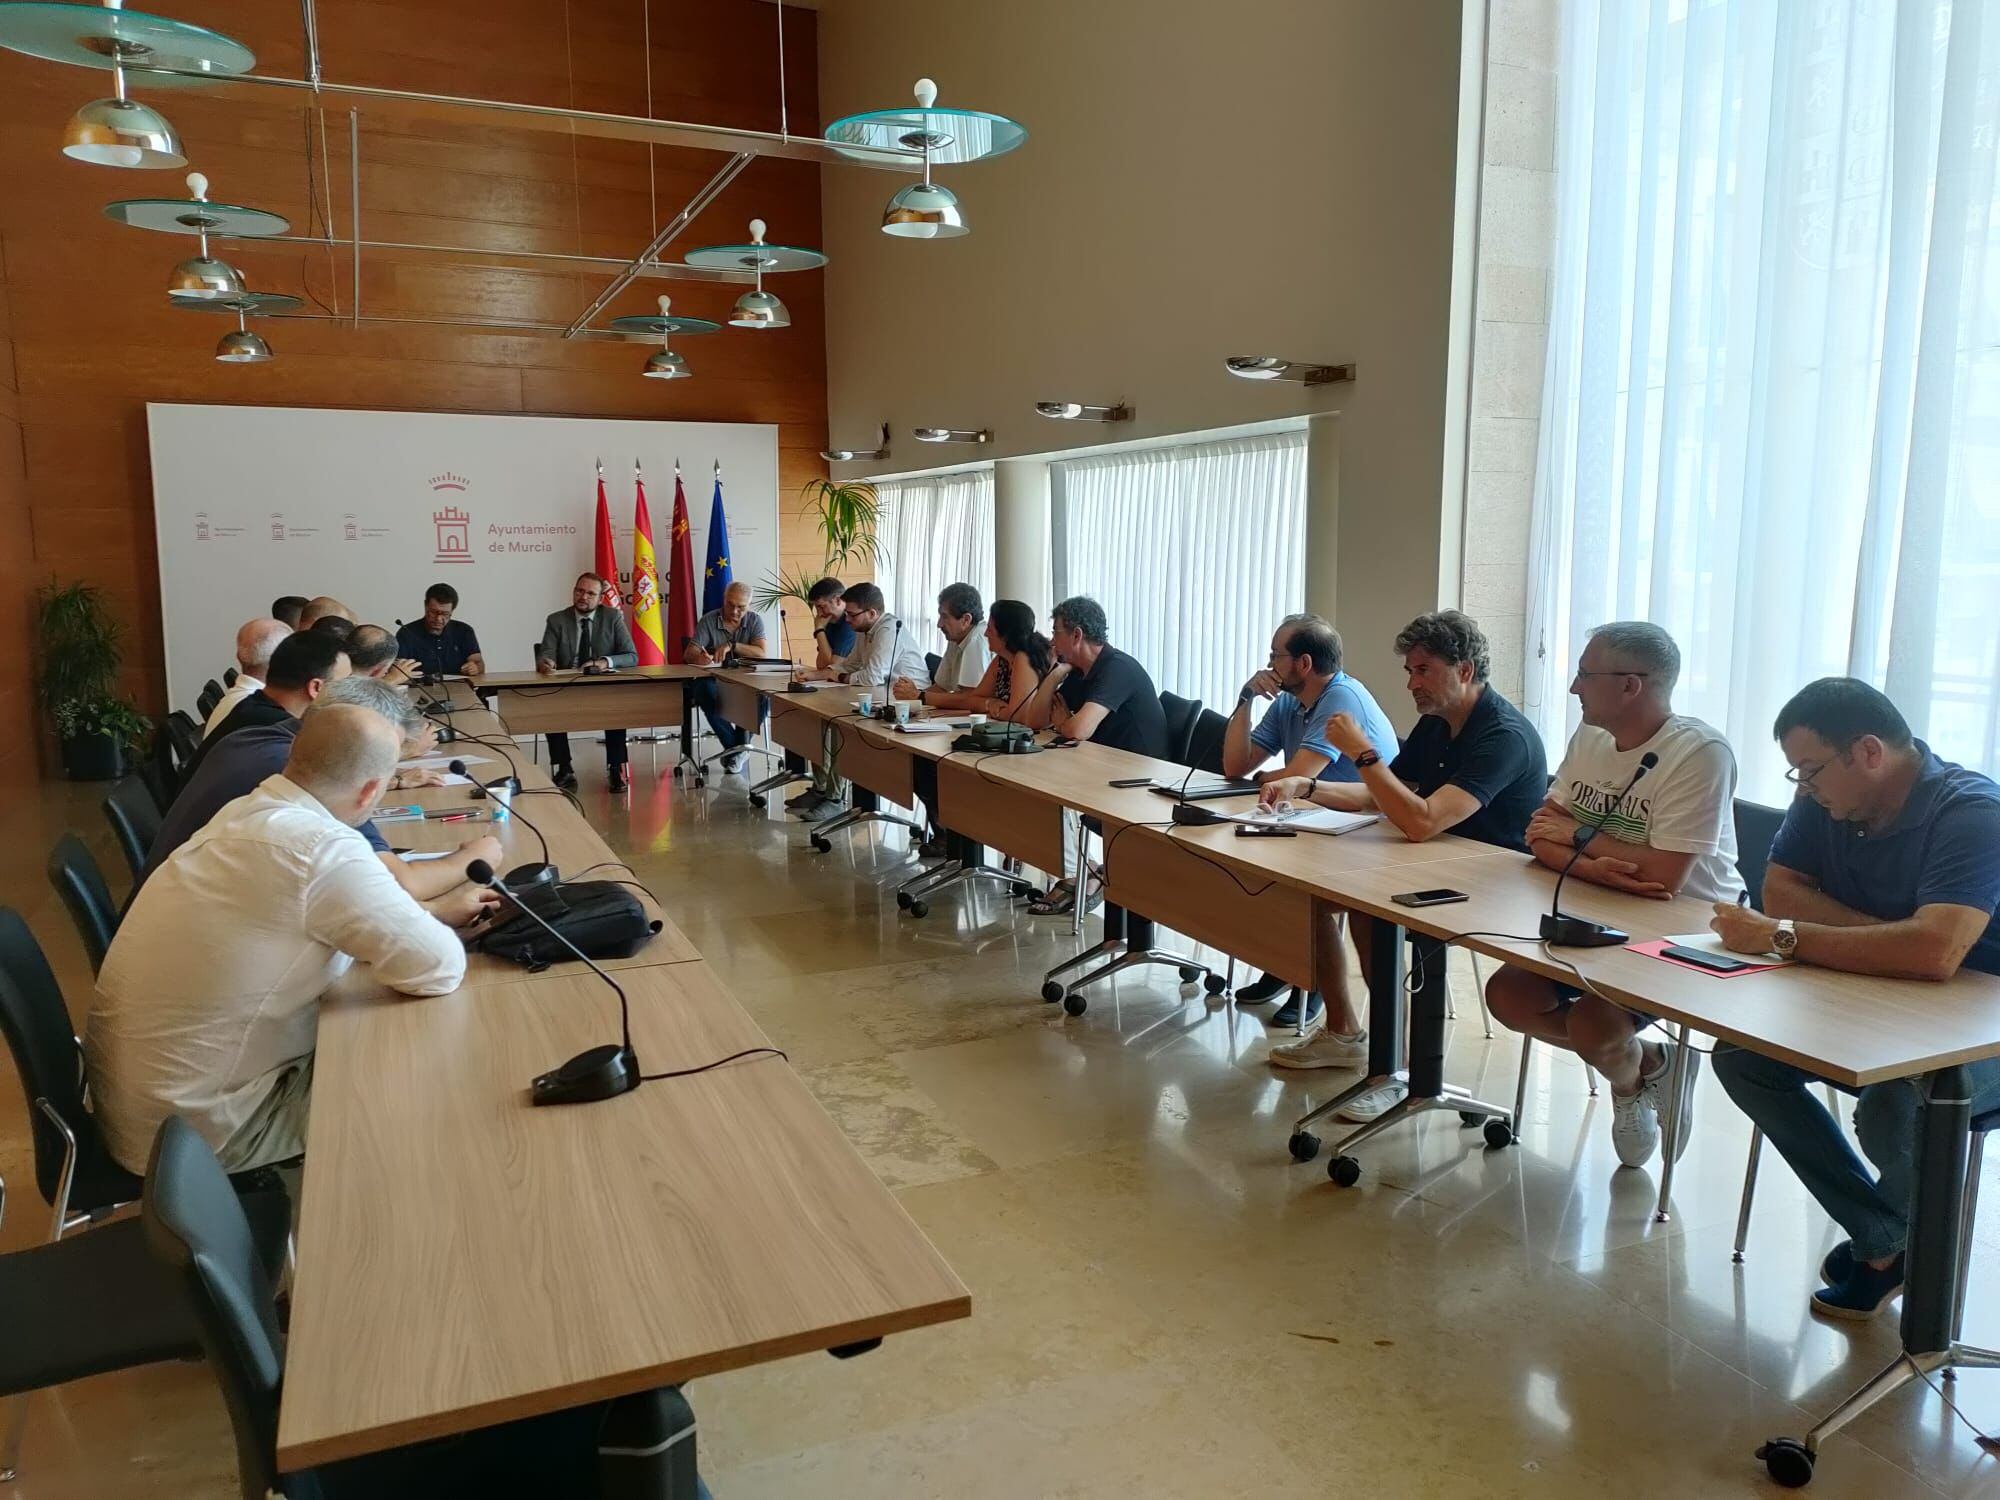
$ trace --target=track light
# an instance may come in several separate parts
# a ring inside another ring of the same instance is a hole
[[[954,429],[935,427],[916,427],[912,434],[916,440],[928,443],[956,443],[983,444],[992,441],[991,429]]]
[[[1038,415],[1052,419],[1107,423],[1129,421],[1133,415],[1131,407],[1122,403],[1114,405],[1095,405],[1073,402],[1041,401],[1034,404]]]
[[[822,450],[820,457],[831,462],[846,462],[879,460],[887,457],[889,452],[889,426],[885,423],[881,425],[879,445],[873,450],[833,449]]]
[[[1229,373],[1243,379],[1300,383],[1311,386],[1337,382],[1351,382],[1355,377],[1355,366],[1351,364],[1325,365],[1290,361],[1274,356],[1229,356],[1224,363]]]

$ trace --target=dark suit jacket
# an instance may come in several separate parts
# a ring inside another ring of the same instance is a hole
[[[637,665],[637,656],[629,626],[622,611],[600,607],[593,614],[591,659],[607,658],[614,668],[628,668]],[[574,610],[567,608],[548,615],[538,656],[550,658],[560,670],[578,667],[577,652],[580,619]]]

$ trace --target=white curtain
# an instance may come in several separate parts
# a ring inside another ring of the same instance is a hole
[[[1615,618],[1650,618],[1672,630],[1685,656],[1678,706],[1723,728],[1738,751],[1745,795],[1775,802],[1786,794],[1770,724],[1786,697],[1815,676],[1851,673],[1883,687],[1938,753],[1991,771],[2000,767],[2000,278],[1994,144],[2000,123],[2000,5],[1962,0],[1565,0],[1560,85],[1556,252],[1530,567],[1526,703],[1555,747],[1576,721],[1565,690],[1589,625]]]
[[[994,503],[991,469],[887,482],[876,486],[883,511],[877,528],[881,546],[874,574],[890,608],[929,650],[942,652],[944,641],[935,624],[937,594],[951,582],[969,582],[979,589],[983,601],[991,604],[995,585]]]
[[[1262,437],[1166,447],[1051,464],[1067,590],[1095,598],[1107,613],[1110,640],[1146,666],[1157,687],[1227,712],[1244,680],[1267,662],[1270,635],[1280,618],[1303,608],[1306,434],[1300,430]]]

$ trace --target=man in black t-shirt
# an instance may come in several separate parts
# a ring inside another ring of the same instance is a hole
[[[1358,783],[1334,783],[1293,776],[1265,784],[1264,804],[1314,802],[1346,811],[1377,811],[1414,843],[1448,832],[1526,854],[1526,826],[1547,795],[1548,777],[1544,748],[1534,727],[1489,684],[1489,645],[1477,623],[1456,609],[1421,615],[1397,636],[1393,648],[1403,660],[1408,688],[1421,716],[1393,760],[1383,759],[1351,716],[1337,713],[1327,724],[1328,742],[1351,759],[1362,777]],[[1297,1068],[1366,1066],[1368,1038],[1352,1013],[1328,1016],[1323,1031],[1270,1053],[1274,1064]],[[1340,1112],[1342,1120],[1372,1120],[1408,1094],[1404,1084],[1392,1084],[1363,1095]],[[1367,953],[1367,918],[1351,913],[1356,945]]]
[[[436,676],[459,675],[475,678],[484,672],[483,653],[472,625],[453,618],[460,599],[454,587],[440,581],[426,591],[422,618],[402,625],[397,633],[398,656],[415,660],[426,675]]]

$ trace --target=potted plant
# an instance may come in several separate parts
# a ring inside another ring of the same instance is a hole
[[[765,578],[757,587],[754,600],[761,609],[775,608],[791,598],[806,606],[810,588],[823,576],[849,571],[856,563],[872,563],[881,552],[877,529],[882,507],[874,487],[862,481],[837,481],[822,478],[809,481],[801,490],[801,510],[813,518],[824,543],[824,557],[819,571],[782,570]]]
[[[142,743],[151,726],[130,701],[113,692],[121,659],[120,628],[111,616],[98,589],[85,583],[60,584],[52,580],[38,592],[38,699],[61,742],[65,773],[73,780],[109,780],[125,774],[127,749]]]

